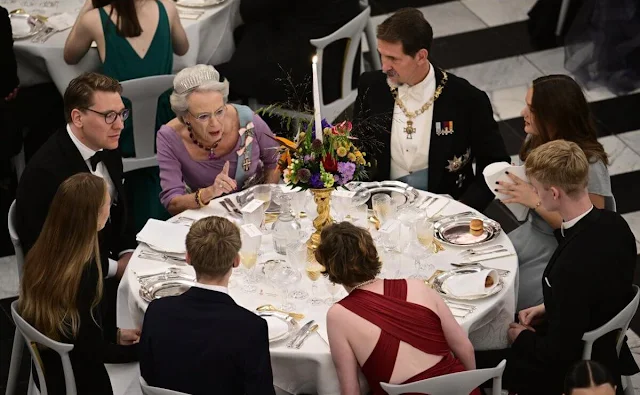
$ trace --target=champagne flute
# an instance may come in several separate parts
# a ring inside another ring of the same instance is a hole
[[[259,248],[261,244],[262,236],[250,237],[242,231],[241,232],[242,245],[239,253],[242,265],[245,267],[244,286],[243,288],[245,292],[251,293],[256,292],[257,288],[256,285],[260,280],[256,273],[255,269],[257,261]]]
[[[305,269],[307,277],[312,281],[312,288],[311,297],[308,302],[312,305],[320,305],[324,301],[317,296],[317,280],[320,279],[325,268],[320,264],[314,261],[308,263]]]
[[[375,215],[382,225],[389,219],[393,216],[391,201],[391,197],[388,195],[380,193],[382,194],[377,194],[372,197],[372,208]]]
[[[327,290],[331,296],[331,297],[326,299],[325,302],[326,304],[331,305],[335,304],[337,300],[336,297],[342,286],[334,283],[332,282],[328,279],[326,279],[326,284]]]
[[[436,270],[433,265],[426,263],[429,257],[433,254],[434,225],[428,218],[424,218],[417,221],[415,225],[416,236],[416,240],[410,250],[414,258],[415,274],[410,277],[413,278],[421,278],[425,277],[420,272]]]
[[[307,247],[305,243],[301,242],[294,242],[286,245],[286,260],[289,265],[293,268],[297,270],[304,268],[306,266],[307,254]],[[297,288],[290,292],[289,296],[295,299],[299,300],[303,300],[308,298],[308,293],[300,288]]]

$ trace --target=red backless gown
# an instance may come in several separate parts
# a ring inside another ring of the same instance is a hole
[[[391,377],[396,360],[401,340],[428,354],[443,356],[442,360],[430,368],[408,379],[403,384],[413,382],[446,374],[465,371],[464,367],[460,361],[453,356],[443,333],[439,316],[431,310],[423,306],[406,301],[407,293],[407,283],[405,279],[393,280],[384,279],[384,295],[357,289],[338,303],[352,312],[365,319],[381,329],[381,333],[373,351],[361,368],[374,395],[382,395],[386,394],[379,385],[380,382],[388,383]],[[480,395],[480,391],[476,388],[471,395]]]

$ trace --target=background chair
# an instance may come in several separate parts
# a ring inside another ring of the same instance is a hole
[[[143,168],[158,166],[155,150],[156,118],[158,98],[166,91],[173,87],[173,83],[174,75],[159,75],[130,80],[121,82],[122,88],[122,96],[128,98],[132,104],[133,127],[135,151],[135,157],[123,158],[123,171],[126,172]]]
[[[369,18],[366,27],[365,32],[365,36],[367,43],[368,49],[368,53],[370,57],[370,65],[373,70],[381,70],[382,66],[380,56],[377,51],[377,40],[376,29],[371,18]],[[360,0],[360,6],[362,10],[363,10],[369,7],[369,0]]]
[[[600,327],[594,330],[585,333],[582,339],[585,343],[583,350],[582,360],[591,360],[592,349],[594,342],[601,337],[615,330],[619,330],[616,349],[619,356],[622,345],[625,340],[625,335],[631,321],[637,310],[640,300],[640,288],[634,284],[633,287],[635,295],[631,302],[619,313],[608,322]],[[632,395],[635,393],[630,376],[623,376],[623,384],[626,395]]]
[[[502,377],[506,364],[506,360],[502,360],[496,368],[481,369],[450,374],[423,380],[412,383],[399,385],[384,383],[380,383],[382,389],[391,395],[397,395],[407,393],[418,393],[436,395],[468,395],[471,391],[490,379],[493,379],[493,384],[492,395],[500,395],[502,390]]]
[[[569,6],[571,0],[563,0],[561,6],[560,10],[556,29],[555,34],[557,36],[561,36],[562,32],[568,11]]]
[[[65,379],[66,395],[76,395],[76,388],[75,379],[69,356],[69,352],[73,349],[74,345],[53,341],[34,328],[21,317],[17,311],[18,300],[11,303],[11,313],[16,326],[16,336],[21,336],[24,340],[28,347],[37,372],[40,385],[40,395],[47,395],[47,389],[39,352],[37,346],[39,344],[43,345],[55,351],[60,355]],[[34,392],[35,384],[32,378],[30,378],[29,387],[29,393]],[[10,369],[14,368],[14,363],[13,356]],[[10,390],[9,385],[7,388],[7,395],[11,394]],[[16,346],[14,340],[14,353]],[[15,366],[16,370],[20,367]]]
[[[15,210],[16,201],[14,200],[11,205],[9,209],[8,216],[8,228],[11,241],[14,247],[18,269],[18,278],[20,281],[23,272],[24,260],[24,255],[23,251],[21,247],[21,243],[18,236],[15,224]]]
[[[142,391],[143,395],[190,395],[185,393],[166,389],[155,387],[148,385],[142,376],[140,376],[140,384]]]

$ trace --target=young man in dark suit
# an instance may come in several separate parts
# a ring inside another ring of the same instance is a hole
[[[196,284],[181,296],[161,298],[150,303],[145,314],[140,344],[140,365],[141,375],[149,385],[195,395],[203,394],[251,395],[262,394],[275,395],[270,358],[267,324],[262,318],[236,304],[228,294],[228,284],[233,268],[240,264],[239,252],[241,245],[239,229],[227,219],[219,217],[209,217],[197,221],[191,228],[186,238],[187,262],[194,267],[196,274]]]
[[[475,352],[478,369],[493,366],[503,358],[508,359],[503,377],[503,387],[519,394],[562,394],[563,379],[571,365],[580,360],[584,344],[581,339],[584,333],[602,326],[627,306],[634,296],[632,285],[637,255],[635,238],[625,220],[618,213],[597,209],[592,205],[587,188],[589,163],[583,151],[574,143],[556,139],[533,150],[527,158],[525,165],[527,174],[540,199],[540,203],[547,211],[557,211],[563,218],[562,228],[556,231],[559,244],[545,270],[542,283],[544,303],[518,312],[519,323],[510,324],[507,334],[513,346],[508,350]],[[616,347],[617,332],[613,331],[597,340],[593,347],[592,359],[601,363],[611,372],[618,385],[618,393],[622,395],[621,374],[631,375],[639,371],[625,342],[618,358]]]
[[[69,177],[80,172],[90,172],[105,179],[112,201],[109,222],[99,234],[101,262],[105,276],[120,278],[136,245],[135,238],[124,200],[125,195],[122,182],[123,170],[121,156],[117,150],[119,137],[129,113],[122,101],[120,94],[122,89],[118,81],[98,73],[85,73],[71,81],[64,95],[65,116],[67,123],[66,129],[58,131],[41,147],[28,164],[19,182],[16,200],[17,232],[26,254],[38,237],[47,215],[50,204],[60,184]]]
[[[428,59],[433,36],[432,28],[418,9],[408,8],[398,11],[378,26],[378,49],[382,58],[383,70],[364,73],[361,77],[354,109],[354,124],[362,130],[372,130],[381,152],[370,152],[370,159],[375,159],[373,178],[378,181],[396,179],[423,190],[450,195],[454,198],[481,211],[494,199],[494,195],[486,185],[482,172],[489,163],[500,161],[510,161],[493,115],[492,107],[486,94],[466,81],[432,65]],[[475,176],[472,166],[474,159],[476,163]]]

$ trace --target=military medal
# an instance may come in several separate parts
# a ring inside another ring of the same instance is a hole
[[[404,127],[404,131],[407,135],[406,139],[413,139],[412,135],[416,133],[416,129],[413,126],[413,121],[409,119],[408,121],[407,119],[407,124],[405,128]]]
[[[251,165],[251,159],[250,161],[249,157],[245,156],[243,163],[242,163],[244,171],[249,171],[249,169]]]

